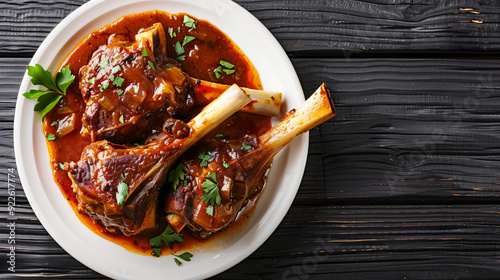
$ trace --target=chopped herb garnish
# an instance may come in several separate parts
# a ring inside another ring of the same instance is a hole
[[[112,74],[116,74],[117,72],[121,71],[121,69],[120,65],[116,65],[118,66],[113,67],[112,72]]]
[[[206,207],[206,213],[211,216],[214,216],[214,209],[213,205],[210,205]]]
[[[108,75],[108,79],[113,82],[115,78],[115,76],[114,75],[110,75],[109,77]]]
[[[222,60],[220,60],[220,65],[226,68],[231,69],[236,65],[234,65],[226,61]]]
[[[59,168],[62,170],[66,170],[64,168],[64,164],[61,162],[59,162]]]
[[[94,77],[89,80],[89,81],[92,85],[95,84],[95,77]]]
[[[119,119],[120,123],[124,124],[124,116],[122,115],[120,115]]]
[[[177,30],[180,34],[180,30],[181,30],[179,25],[177,28]]]
[[[56,138],[54,134],[48,134],[47,136],[46,134],[46,139],[50,141],[53,140],[57,139]]]
[[[236,70],[224,69],[222,70],[228,75],[233,74],[235,71]]]
[[[185,36],[183,41],[182,46],[184,46],[190,42],[196,39],[196,37],[192,36]]]
[[[154,247],[151,248],[155,255],[158,257],[162,254],[161,253],[162,248],[152,248]]]
[[[142,56],[147,57],[148,55],[148,53],[146,47],[143,47],[142,52]]]
[[[56,104],[61,100],[62,96],[66,94],[66,91],[70,84],[74,81],[75,77],[72,73],[68,65],[58,72],[55,79],[48,70],[43,69],[41,65],[37,64],[34,66],[27,66],[28,75],[32,77],[31,81],[33,85],[44,85],[49,91],[37,90],[33,89],[23,94],[26,98],[33,99],[37,98],[37,103],[34,107],[34,111],[42,111],[41,120],[43,120],[46,114],[55,107]]]
[[[102,70],[104,68],[107,67],[108,63],[109,63],[107,59],[103,59],[103,61],[102,59],[98,65]]]
[[[183,61],[185,60],[185,55],[180,55],[182,56],[178,56],[176,59],[176,60]]]
[[[194,19],[189,17],[190,16],[184,15],[184,17],[183,22],[185,26],[192,28],[196,28],[195,21]]]
[[[174,258],[175,263],[179,266],[183,265],[182,264],[182,262],[181,262],[176,258]]]
[[[183,239],[180,233],[176,233],[170,225],[167,225],[167,226],[163,232],[159,235],[150,239],[149,244],[154,247],[161,247],[162,243],[162,241],[171,249],[173,248],[173,244],[178,242],[182,242],[184,240]]]
[[[221,76],[220,66],[215,69],[214,70],[214,74],[217,79],[219,79]]]
[[[174,169],[169,172],[168,177],[168,182],[171,183],[172,183],[172,187],[176,190],[178,185],[180,182],[180,181],[185,179],[185,175],[188,171],[188,169],[184,164],[180,163],[174,168]]]
[[[150,61],[148,61],[149,66],[151,67],[154,72],[156,72],[156,70],[153,63]]]
[[[175,45],[174,44],[174,49],[177,55],[180,55],[184,53],[185,51],[183,47],[183,45],[181,45],[180,41],[177,41]]]
[[[204,202],[208,202],[210,204],[206,209],[206,213],[211,216],[215,215],[214,214],[214,210],[213,205],[215,204],[220,205],[221,203],[221,197],[219,192],[219,188],[216,182],[216,174],[215,172],[205,176],[207,178],[201,185],[204,191],[204,193],[202,197],[202,201]],[[213,180],[209,180],[209,178],[211,179]]]
[[[168,28],[168,33],[171,38],[175,38],[176,36],[176,34],[173,28],[171,27]]]
[[[219,134],[221,133],[217,134],[214,136],[215,138],[220,137],[224,136],[222,135],[224,134]]]
[[[252,147],[244,142],[242,142],[242,147],[246,150],[248,150],[252,148]]]
[[[120,87],[121,87],[123,83],[125,80],[124,78],[120,77],[116,77],[113,82],[113,85]]]
[[[229,166],[229,164],[224,161],[223,163],[223,167],[228,168]]]
[[[118,92],[118,96],[121,96],[124,92],[124,91],[120,89]]]
[[[211,172],[213,173],[210,173],[204,177],[212,179],[215,183],[216,181],[216,172]]]
[[[198,158],[202,160],[200,164],[200,167],[206,167],[208,164],[208,160],[212,158],[213,156],[209,154],[207,154],[204,152],[200,154],[199,153]]]
[[[116,197],[117,203],[121,206],[123,206],[125,198],[128,196],[129,186],[123,181],[119,183],[117,187]]]
[[[58,124],[58,121],[53,121],[51,124],[51,126],[54,126]]]

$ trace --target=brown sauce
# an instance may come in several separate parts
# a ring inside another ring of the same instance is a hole
[[[181,42],[185,36],[192,36],[197,38],[185,46],[184,60],[179,61],[183,70],[192,77],[215,82],[229,84],[236,83],[243,87],[262,89],[262,85],[258,74],[249,60],[233,42],[225,34],[208,22],[189,16],[196,20],[196,28],[188,28],[183,24],[184,14],[171,14],[159,11],[150,11],[142,13],[127,15],[101,28],[94,31],[80,41],[78,45],[69,53],[61,64],[59,70],[68,65],[76,77],[74,82],[68,89],[66,97],[45,118],[43,125],[44,134],[56,134],[56,139],[47,142],[54,179],[80,220],[95,233],[133,252],[148,255],[152,253],[148,242],[150,238],[159,234],[165,222],[162,216],[158,217],[157,231],[145,235],[127,236],[106,231],[103,226],[96,223],[88,216],[78,210],[77,201],[72,188],[72,183],[62,165],[64,162],[78,161],[84,147],[90,143],[89,137],[81,135],[82,125],[81,120],[85,105],[78,85],[81,79],[80,68],[88,63],[93,52],[106,43],[112,34],[119,34],[127,37],[133,41],[135,34],[157,22],[161,22],[168,33],[167,40],[168,56],[176,57],[174,46],[177,41]],[[184,241],[174,245],[172,252],[183,250],[194,250],[198,248],[208,249],[210,241],[197,239],[184,230],[183,235]],[[243,229],[254,210],[250,209],[225,232],[218,233],[210,239],[221,239],[229,238]],[[259,135],[270,128],[270,118],[240,114],[241,118],[254,121],[256,127],[248,129]],[[219,65],[220,60],[228,61],[235,65],[235,72],[231,75],[214,76],[214,71]],[[71,122],[74,129],[69,132],[60,129],[56,123],[61,123],[66,121]],[[238,129],[239,125],[235,122],[232,133]],[[162,255],[170,253],[168,248],[163,250]]]

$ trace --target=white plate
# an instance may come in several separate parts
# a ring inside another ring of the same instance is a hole
[[[34,88],[30,82],[30,77],[25,74],[20,89],[16,107],[14,127],[14,147],[20,178],[27,197],[40,222],[59,245],[75,258],[88,267],[111,278],[124,279],[145,279],[164,278],[166,274],[172,279],[196,279],[209,277],[228,269],[244,259],[257,249],[275,230],[287,212],[297,192],[304,170],[308,146],[308,133],[295,140],[276,157],[269,177],[267,186],[257,205],[256,209],[246,228],[229,240],[218,240],[220,249],[202,250],[195,252],[191,262],[184,262],[182,266],[176,266],[170,255],[157,258],[135,254],[95,234],[80,222],[54,182],[49,164],[49,157],[38,114],[33,112],[35,101],[24,98],[21,94]],[[123,15],[156,9],[171,13],[186,12],[198,18],[207,20],[227,34],[238,45],[254,64],[260,74],[264,89],[283,92],[285,110],[297,107],[304,101],[304,95],[292,64],[279,44],[267,29],[254,17],[240,6],[228,0],[163,0],[124,0],[116,1],[94,0],[85,4],[69,15],[49,34],[33,57],[30,66],[38,63],[54,72],[66,54],[85,36],[93,30],[113,21]]]

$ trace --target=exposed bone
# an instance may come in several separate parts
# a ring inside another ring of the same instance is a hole
[[[309,130],[336,115],[330,94],[325,84],[322,84],[315,93],[298,108],[290,111],[281,122],[259,137],[258,146],[252,151],[239,158],[234,159],[225,167],[217,166],[217,178],[233,177],[234,183],[231,188],[231,200],[227,202],[222,201],[221,205],[214,204],[214,216],[207,215],[206,211],[207,203],[204,203],[198,195],[196,189],[201,187],[198,182],[202,182],[206,179],[195,177],[192,182],[195,186],[192,194],[186,194],[193,203],[179,207],[180,203],[175,203],[174,199],[184,199],[178,193],[174,193],[167,199],[166,212],[170,214],[174,214],[184,217],[190,229],[203,235],[225,229],[235,220],[239,212],[246,203],[254,203],[262,191],[266,175],[265,174],[269,168],[273,158],[277,153],[300,134]],[[219,185],[222,189],[225,185],[221,181]],[[199,172],[205,177],[207,172]]]
[[[242,89],[249,95],[252,100],[252,102],[241,109],[240,111],[263,115],[276,117],[280,115],[282,97],[282,93],[280,92],[269,91],[252,89],[243,87]],[[207,104],[213,100],[229,87],[229,85],[211,82],[194,78],[191,77],[191,82],[193,86],[197,102],[203,104]]]

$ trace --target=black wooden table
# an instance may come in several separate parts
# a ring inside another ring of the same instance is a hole
[[[363,1],[240,0],[235,1],[251,12],[273,33],[291,58],[306,94],[311,94],[322,81],[328,84],[335,100],[338,116],[311,132],[309,156],[300,190],[288,214],[273,235],[253,255],[214,279],[485,279],[500,278],[500,63],[500,1],[367,0]],[[8,176],[17,174],[12,135],[13,119],[19,85],[30,59],[44,38],[64,17],[83,4],[84,0],[2,0],[0,4],[0,149],[1,159],[0,211],[0,278],[45,277],[84,279],[105,278],[73,259],[50,237],[38,221],[23,193],[21,184],[15,180],[16,216],[16,272],[8,271],[7,255],[10,231],[7,220]]]

